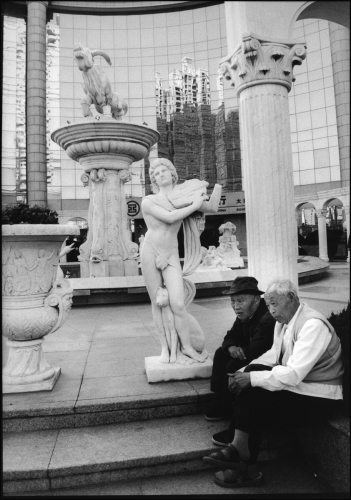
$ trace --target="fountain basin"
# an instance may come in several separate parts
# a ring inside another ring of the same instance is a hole
[[[131,163],[143,159],[148,153],[151,147],[159,140],[160,136],[158,132],[148,127],[127,122],[121,121],[117,121],[110,117],[103,115],[99,121],[94,118],[86,118],[78,122],[61,127],[53,131],[51,135],[52,140],[65,150],[68,156],[81,164],[85,172],[89,172],[93,169],[100,168],[115,170],[120,170],[127,169]]]

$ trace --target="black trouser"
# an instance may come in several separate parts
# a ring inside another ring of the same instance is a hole
[[[290,428],[297,425],[302,426],[311,424],[315,424],[320,420],[325,419],[331,411],[339,406],[341,401],[302,395],[287,390],[271,391],[257,387],[250,387],[242,392],[240,395],[235,397],[234,416],[228,430],[228,436],[233,437],[236,429],[249,433],[250,463],[256,463],[262,439],[262,432],[265,427],[284,428]],[[244,372],[257,371],[269,371],[273,368],[267,366],[255,364],[246,367]]]
[[[216,351],[213,360],[213,367],[211,379],[210,390],[216,394],[216,404],[221,405],[223,410],[232,409],[233,395],[228,388],[228,378],[227,373],[233,373],[239,369],[247,365],[250,361],[231,358],[229,353],[220,347]]]

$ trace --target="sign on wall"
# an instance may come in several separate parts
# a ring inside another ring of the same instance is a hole
[[[128,218],[133,219],[142,219],[143,217],[141,209],[141,204],[142,198],[140,197],[134,197],[132,198],[128,198],[126,201]]]
[[[219,215],[228,214],[245,213],[245,193],[242,191],[238,192],[229,192],[222,194],[217,214]],[[127,214],[130,219],[142,219],[143,217],[141,209],[141,205],[142,197],[133,197],[135,198],[130,198],[126,201],[127,207]]]
[[[245,213],[245,193],[242,191],[238,192],[231,192],[223,193],[221,197],[217,214],[228,214]]]

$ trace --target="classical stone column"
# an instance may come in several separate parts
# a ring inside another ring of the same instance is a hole
[[[319,258],[325,261],[329,261],[328,255],[327,240],[327,230],[326,221],[327,209],[317,209],[316,213],[318,220],[318,227],[319,249]]]
[[[339,148],[341,180],[342,186],[349,186],[350,178],[350,29],[335,23],[329,21],[329,29],[331,45],[331,53],[334,83],[335,98]]]
[[[278,275],[289,279],[298,285],[297,261],[296,255],[297,239],[295,216],[292,158],[288,97],[288,93],[291,88],[293,66],[302,62],[306,55],[306,44],[271,41],[249,34],[243,36],[242,42],[234,52],[220,61],[221,69],[225,78],[232,81],[231,85],[236,87],[240,103],[242,129],[243,165],[246,190],[246,217],[248,256],[248,274],[258,279],[260,288],[264,290],[270,280]]]
[[[26,117],[27,177],[27,199],[29,205],[40,204],[47,205],[47,177],[46,154],[46,10],[48,3],[47,1],[27,1],[27,65],[26,72],[27,76]]]

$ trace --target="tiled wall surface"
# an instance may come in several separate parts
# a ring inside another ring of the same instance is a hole
[[[156,118],[155,75],[157,70],[167,87],[169,75],[174,69],[180,69],[182,57],[192,57],[195,67],[209,69],[211,96],[211,110],[216,111],[219,104],[219,93],[217,89],[218,60],[227,54],[224,12],[224,5],[217,5],[190,11],[124,16],[112,16],[60,15],[60,104],[62,125],[81,117],[80,101],[83,95],[82,86],[82,76],[73,58],[73,45],[77,42],[92,49],[103,49],[109,54],[113,65],[109,66],[102,57],[96,57],[94,62],[104,69],[118,94],[128,101],[129,110],[125,120],[140,124],[145,122],[152,128],[157,128]],[[81,166],[69,160],[63,152],[61,158],[61,168],[66,171],[62,178],[62,198],[88,198],[88,189],[83,187],[80,180]],[[140,180],[144,162],[139,162],[132,167],[133,174],[132,183],[126,183],[126,192],[136,196],[143,195]],[[237,104],[234,90],[226,87],[224,94],[227,111]],[[157,146],[150,152],[150,159],[157,156]]]
[[[62,126],[81,117],[80,101],[84,94],[82,88],[82,76],[73,58],[73,48],[76,41],[92,49],[104,49],[112,59],[112,67],[101,57],[96,57],[94,62],[104,69],[118,94],[129,102],[129,111],[125,119],[138,123],[146,122],[151,128],[156,128],[155,72],[159,72],[167,87],[168,75],[175,69],[180,68],[182,57],[193,57],[195,67],[209,69],[211,106],[211,112],[216,113],[220,103],[217,85],[218,60],[227,54],[224,4],[180,12],[123,16],[97,16],[61,14],[59,24],[59,55],[50,68],[52,74],[58,75],[58,98],[52,99],[50,107],[51,118],[50,127]],[[294,38],[305,40],[307,44],[307,57],[303,64],[294,68],[296,79],[289,96],[294,177],[295,186],[306,186],[341,180],[333,76],[328,22],[319,20],[306,20],[295,23]],[[14,91],[16,83],[16,42],[12,26],[5,25],[4,33],[3,124],[3,192],[15,192],[16,170],[15,156],[19,153],[16,141],[16,96]],[[80,181],[82,170],[79,164],[70,160],[62,150],[49,178],[48,199],[65,199],[65,209],[85,209],[88,205],[89,192]],[[144,161],[134,164],[132,170],[133,176],[126,191],[135,196],[142,196]],[[224,98],[226,115],[238,107],[235,90],[224,83]],[[157,156],[158,152],[156,147],[150,152],[150,158]],[[49,85],[56,89],[55,81],[50,81]]]
[[[293,67],[296,80],[289,95],[290,117],[293,159],[294,181],[295,186],[336,181],[340,181],[340,165],[337,130],[334,87],[328,21],[320,20],[306,20],[295,22],[294,39],[303,39],[307,44],[307,56],[302,65]]]

